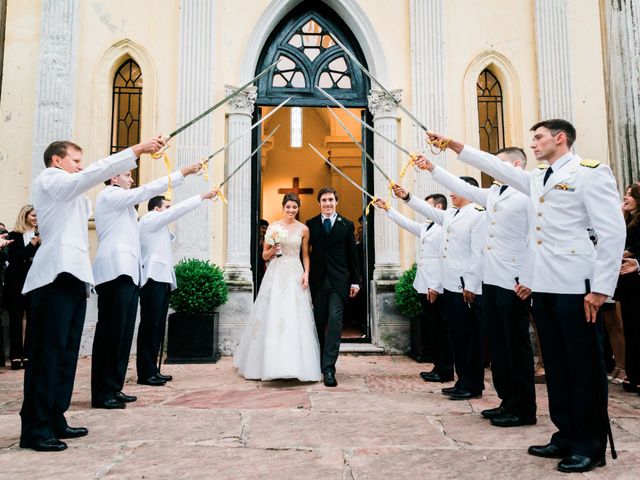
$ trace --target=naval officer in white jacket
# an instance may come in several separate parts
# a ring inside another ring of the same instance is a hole
[[[173,188],[181,185],[185,176],[197,172],[201,165],[196,163],[136,188],[132,188],[133,182],[130,171],[114,176],[107,181],[107,186],[97,195],[95,221],[99,244],[93,267],[98,298],[98,318],[93,342],[91,379],[92,403],[93,408],[124,408],[126,403],[137,399],[122,392],[134,333],[139,294],[140,274],[140,245],[136,205],[166,191],[170,181]],[[162,385],[163,381],[158,380],[154,384]]]
[[[480,169],[529,196],[529,229],[527,255],[522,276],[515,292],[523,299],[532,294],[532,312],[538,328],[545,366],[551,419],[558,430],[552,435],[549,444],[529,447],[529,454],[550,458],[559,458],[558,469],[564,472],[585,472],[604,465],[608,425],[607,404],[607,382],[603,357],[603,323],[597,312],[608,296],[613,295],[619,274],[625,239],[626,230],[615,180],[609,167],[596,161],[583,160],[571,151],[577,132],[571,123],[559,118],[536,123],[531,129],[533,133],[532,149],[538,160],[548,162],[529,172],[516,168],[491,155],[454,141],[449,144],[461,160]],[[591,226],[598,233],[598,247],[593,246],[588,230]],[[432,140],[443,140],[442,136],[430,133]]]
[[[483,296],[482,312],[484,325],[489,341],[493,383],[501,403],[499,407],[482,410],[481,415],[491,420],[492,425],[506,427],[536,424],[536,407],[533,352],[529,332],[529,314],[526,303],[517,296],[514,290],[515,285],[522,273],[529,225],[528,218],[529,198],[509,185],[495,183],[488,188],[475,187],[437,166],[425,157],[420,157],[422,168],[430,172],[433,179],[447,189],[486,208],[488,237],[483,252],[484,259],[482,292]],[[523,149],[508,146],[495,154],[498,158],[518,168],[525,168],[527,160]]]
[[[161,374],[158,363],[158,356],[162,343],[171,292],[177,287],[171,246],[176,236],[169,230],[168,225],[216,197],[219,189],[215,188],[208,192],[190,197],[173,206],[164,196],[156,196],[150,199],[147,206],[148,212],[139,221],[142,273],[140,295],[140,322],[138,330],[136,363],[138,383],[144,383],[155,377],[165,381],[173,380],[171,376]]]
[[[442,280],[442,226],[430,220],[421,223],[409,219],[387,204],[384,200],[379,199],[375,202],[377,207],[386,211],[386,216],[402,228],[410,232],[419,239],[420,249],[416,260],[417,266],[416,275],[413,285],[414,289],[418,292],[424,316],[428,326],[428,333],[432,347],[433,369],[428,372],[421,372],[421,377],[427,382],[447,382],[453,380],[454,374],[454,367],[453,350],[447,324],[442,315],[442,301],[439,295],[443,293]],[[437,193],[426,196],[425,200],[435,208],[445,211],[447,207],[447,198],[442,194]]]
[[[484,208],[474,204],[465,198],[454,194],[450,195],[454,208],[443,211],[416,197],[409,194],[402,186],[397,185],[393,188],[395,195],[405,200],[407,205],[422,215],[442,226],[442,257],[443,315],[448,325],[453,346],[455,369],[458,379],[454,387],[443,389],[443,393],[454,400],[464,400],[482,395],[484,388],[484,363],[482,357],[482,330],[480,314],[481,306],[482,252],[486,238],[486,222]],[[473,177],[460,177],[465,181],[478,185]]]
[[[70,404],[86,308],[87,285],[94,282],[89,256],[88,221],[91,211],[90,203],[84,192],[119,173],[135,168],[137,157],[144,153],[154,153],[164,145],[164,140],[159,137],[141,143],[83,168],[82,148],[72,142],[62,141],[53,142],[44,152],[45,169],[36,177],[31,190],[32,202],[38,213],[38,225],[42,244],[35,256],[24,285],[23,293],[31,292],[32,318],[30,329],[29,363],[25,372],[23,405],[20,413],[22,420],[20,447],[42,451],[63,451],[67,445],[59,439],[79,437],[88,434],[87,428],[69,428],[64,415]]]

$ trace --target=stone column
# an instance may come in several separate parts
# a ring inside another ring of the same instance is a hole
[[[36,110],[33,136],[32,171],[33,179],[45,168],[43,161],[43,152],[53,140],[73,140],[73,129],[75,94],[75,82],[79,11],[78,0],[41,0],[41,29],[39,67],[36,91]]]
[[[375,210],[374,216],[375,242],[375,255],[374,280],[392,280],[397,278],[400,272],[399,237],[399,232],[396,224],[385,219],[382,212]],[[397,105],[384,92],[377,90],[371,90],[369,97],[369,109],[374,116],[374,128],[387,137],[395,141],[397,140]],[[398,154],[399,150],[378,136],[374,134],[374,149],[375,159],[385,172],[389,172],[392,178],[396,177],[399,172]],[[374,169],[374,192],[387,192],[387,182],[378,171]],[[394,90],[392,93],[396,99],[400,101],[402,90]]]
[[[573,122],[573,114],[569,44],[568,35],[567,0],[535,0],[537,63],[540,108],[540,119],[561,118]]]
[[[608,26],[605,32],[605,62],[608,115],[611,165],[621,189],[640,178],[640,168],[638,161],[640,154],[640,133],[638,129],[640,124],[640,30],[630,19],[640,19],[640,4],[634,0],[606,0],[604,9],[605,19],[602,24]]]
[[[215,35],[214,36],[215,3],[208,0],[180,0],[180,23],[177,114],[177,124],[181,126],[214,104],[213,92],[214,62],[213,56]],[[187,258],[211,259],[211,208],[201,208],[186,215],[177,221],[175,226],[176,240],[174,247],[176,260]],[[210,114],[175,137],[176,153],[175,165],[185,165],[196,162],[210,154],[213,149],[213,120]],[[174,190],[174,203],[207,190],[201,177],[189,176],[181,187]]]
[[[250,166],[245,166],[228,182],[226,194],[228,201],[226,208],[226,256],[225,271],[230,293],[228,303],[220,309],[220,347],[223,354],[231,354],[240,338],[246,320],[250,313],[253,301],[253,285],[251,267],[251,195],[252,187]],[[257,96],[257,87],[251,86],[229,101],[229,113],[227,117],[227,139],[231,140],[240,135],[251,126],[255,100]],[[243,138],[233,144],[227,151],[226,173],[233,171],[252,151],[252,134],[246,134]],[[226,86],[226,96],[238,87]]]
[[[412,76],[412,93],[413,113],[428,128],[438,132],[447,133],[447,92],[445,78],[445,68],[446,64],[443,26],[444,10],[444,0],[410,0],[410,25]],[[414,126],[414,147],[416,151],[422,152],[436,164],[446,168],[446,154],[434,155],[427,146],[425,133],[422,128]],[[421,198],[429,194],[438,192],[443,193],[444,189],[427,174],[423,173],[415,175],[415,185],[412,192]]]

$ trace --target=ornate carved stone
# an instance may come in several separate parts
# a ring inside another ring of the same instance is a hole
[[[388,94],[380,90],[371,89],[368,98],[368,107],[369,109],[376,119],[382,117],[395,117],[398,108],[397,105]],[[391,90],[392,95],[397,101],[401,101],[402,89]]]
[[[236,113],[249,115],[253,115],[255,101],[257,97],[257,87],[252,85],[248,87],[228,101],[230,113]],[[229,85],[225,85],[225,96],[227,96],[234,92],[238,87]]]

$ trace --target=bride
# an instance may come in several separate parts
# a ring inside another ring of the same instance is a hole
[[[299,196],[290,192],[283,197],[283,218],[270,225],[266,233],[262,257],[269,263],[258,294],[234,357],[234,365],[246,379],[264,380],[296,378],[301,381],[319,381],[321,377],[319,344],[308,286],[309,268],[309,229],[295,218],[300,207]],[[277,237],[279,233],[282,240],[272,246],[270,240]]]

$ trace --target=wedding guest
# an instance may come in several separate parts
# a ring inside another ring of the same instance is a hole
[[[257,268],[257,290],[259,290],[263,278],[266,271],[267,266],[267,262],[263,258],[261,252],[263,251],[265,234],[269,226],[269,222],[264,219],[260,219],[258,229],[258,245]]]
[[[8,249],[8,265],[6,270],[3,291],[3,303],[9,314],[10,357],[12,370],[17,370],[25,366],[28,359],[25,346],[25,339],[31,312],[28,303],[28,298],[21,293],[28,272],[31,266],[33,258],[40,245],[40,239],[37,229],[37,217],[33,205],[25,205],[20,211],[13,231],[8,235],[8,239],[13,240]]]

